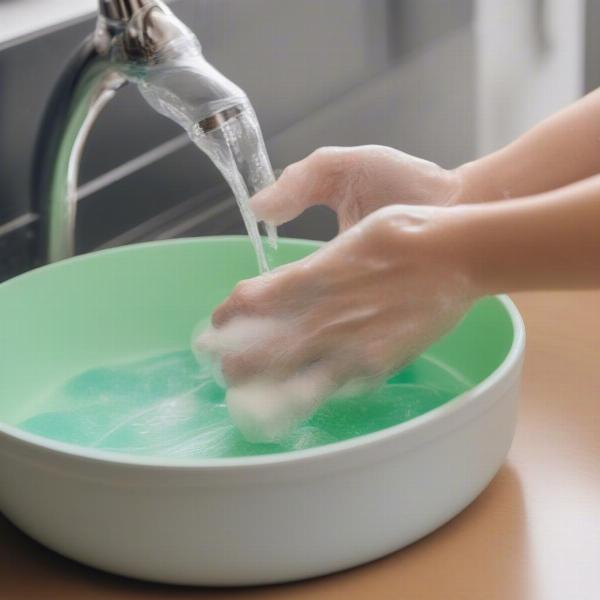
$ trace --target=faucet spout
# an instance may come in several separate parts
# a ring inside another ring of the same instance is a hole
[[[96,31],[83,42],[56,85],[47,106],[37,139],[33,180],[33,195],[35,207],[40,216],[38,263],[53,262],[73,255],[77,204],[77,185],[80,160],[87,137],[99,114],[121,86],[130,81],[138,85],[144,97],[157,111],[173,118],[147,90],[163,87],[175,97],[183,113],[189,117],[188,121],[177,119],[190,132],[195,126],[205,130],[217,127],[236,113],[235,106],[246,97],[244,92],[225,77],[204,59],[199,42],[193,32],[180,21],[161,0],[99,0]]]

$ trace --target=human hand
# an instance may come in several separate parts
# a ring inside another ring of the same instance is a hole
[[[306,418],[328,395],[347,385],[372,385],[378,383],[410,361],[454,325],[466,310],[474,296],[462,257],[461,239],[453,227],[452,208],[395,206],[378,210],[307,258],[251,280],[240,282],[230,297],[213,313],[213,327],[197,340],[197,347],[220,358],[223,373],[230,386],[228,402],[234,418],[256,440],[281,438],[296,422]],[[275,397],[274,389],[285,398]],[[269,436],[261,435],[269,427]]]
[[[286,168],[276,183],[260,192],[251,199],[251,206],[258,219],[276,225],[280,225],[298,216],[308,207],[319,204],[328,206],[337,213],[340,231],[345,230],[379,208],[393,204],[429,205],[448,206],[457,202],[461,189],[461,179],[458,171],[448,171],[431,162],[407,154],[389,147],[371,145],[358,147],[327,147],[318,149],[306,158]]]

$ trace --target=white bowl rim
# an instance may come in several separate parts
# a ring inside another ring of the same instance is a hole
[[[440,406],[399,424],[366,434],[340,441],[301,450],[295,450],[272,454],[222,458],[178,459],[136,455],[86,447],[64,442],[27,432],[17,427],[0,422],[0,434],[17,440],[42,451],[49,451],[68,457],[121,466],[136,466],[161,469],[166,468],[201,471],[206,470],[234,469],[241,467],[254,467],[303,462],[343,453],[362,447],[366,447],[389,438],[402,436],[408,432],[431,427],[435,423],[442,421],[451,413],[462,411],[495,388],[517,367],[524,353],[525,341],[525,329],[523,320],[513,301],[506,295],[496,295],[496,299],[501,303],[509,315],[513,331],[513,340],[510,348],[504,359],[493,372],[476,385]],[[226,241],[238,241],[247,240],[246,236],[205,236],[197,238],[184,238],[146,242],[113,248],[76,256],[41,268],[47,271],[67,263],[77,262],[98,255],[112,254],[148,246],[186,244],[203,240]],[[291,245],[311,244],[318,245],[323,243],[315,240],[292,238],[279,238]],[[5,286],[26,277],[39,269],[34,269],[0,284]]]

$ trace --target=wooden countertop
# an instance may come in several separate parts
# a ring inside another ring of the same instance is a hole
[[[31,599],[92,600],[249,598],[256,599],[317,599],[504,600],[594,600],[600,597],[600,292],[563,292],[519,295],[515,297],[527,323],[528,344],[519,427],[507,463],[484,493],[467,509],[447,525],[413,545],[379,561],[343,573],[295,584],[240,590],[180,588],[143,583],[108,575],[79,565],[42,548],[0,517],[0,599]]]

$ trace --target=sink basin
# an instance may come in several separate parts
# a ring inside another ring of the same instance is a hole
[[[477,303],[457,328],[427,351],[429,356],[470,383],[466,391],[420,416],[375,432],[313,448],[269,454],[223,458],[187,459],[137,455],[81,446],[27,432],[17,426],[27,415],[43,410],[45,400],[63,378],[112,361],[188,347],[191,330],[227,295],[237,280],[255,275],[257,262],[246,238],[220,237],[141,244],[86,255],[44,267],[0,285],[0,509],[17,527],[53,550],[94,567],[137,578],[178,584],[237,585],[281,582],[325,574],[358,565],[397,550],[436,529],[466,507],[489,483],[505,459],[514,432],[525,331],[517,310],[507,297],[487,298]],[[283,263],[303,257],[318,247],[317,242],[282,240],[278,258]]]

